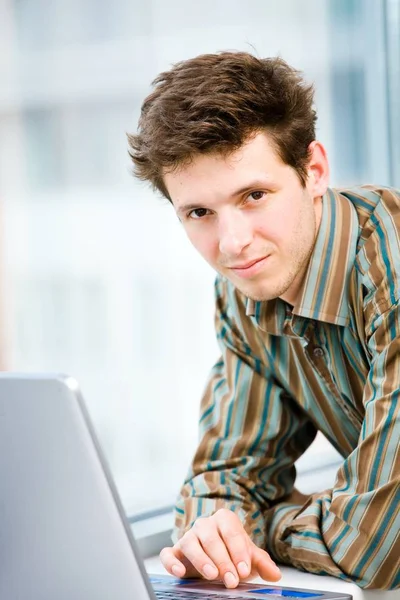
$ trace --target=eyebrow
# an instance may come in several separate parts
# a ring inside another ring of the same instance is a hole
[[[268,187],[272,185],[272,181],[268,181],[258,179],[251,182],[245,186],[235,191],[228,197],[233,198],[255,189],[260,188]],[[182,214],[187,213],[195,209],[200,208],[204,208],[201,202],[198,203],[192,203],[186,204],[182,206],[177,210],[178,214]]]
[[[178,214],[185,214],[197,208],[201,208],[201,204],[199,203],[197,204],[187,204],[180,207],[177,211]]]

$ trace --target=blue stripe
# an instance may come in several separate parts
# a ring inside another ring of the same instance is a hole
[[[311,531],[299,531],[301,532],[296,531],[295,535],[299,537],[313,539],[320,542],[322,545],[321,537],[320,533],[316,533]]]
[[[215,444],[212,452],[210,457],[212,462],[216,460],[218,456],[219,452],[219,448],[220,446],[221,440],[218,438]]]
[[[331,203],[332,209],[328,245],[326,251],[324,264],[322,268],[322,276],[320,280],[319,286],[315,303],[313,310],[314,314],[319,311],[322,303],[326,288],[326,283],[330,269],[329,269],[332,256],[332,251],[334,240],[336,221],[336,212],[335,203],[333,202]],[[332,195],[331,191],[329,195]]]
[[[255,317],[257,321],[258,323],[260,318],[261,307],[262,303],[260,302],[256,302],[255,305]]]
[[[200,423],[206,419],[213,411],[215,406],[215,403],[213,403],[203,414],[200,419]]]
[[[375,489],[377,483],[378,469],[379,469],[383,454],[383,450],[390,430],[390,426],[396,409],[397,403],[396,399],[399,395],[399,390],[393,393],[393,400],[391,403],[389,411],[385,420],[385,423],[380,433],[378,449],[375,456],[375,460],[371,471],[371,475],[369,489]]]
[[[348,361],[357,375],[359,379],[363,379],[363,373],[361,369],[359,368],[358,364],[353,358],[351,352],[350,354],[350,349],[347,344],[347,342],[344,342],[344,347],[346,351],[347,349],[346,356],[346,357]]]
[[[223,325],[220,332],[219,336],[222,340],[226,340],[225,339],[227,335],[227,327],[224,325]]]
[[[337,547],[342,541],[346,535],[352,531],[352,528],[348,525],[346,524],[343,530],[339,536],[337,536],[335,540],[330,547],[330,555],[334,555],[335,552]]]
[[[234,391],[232,391],[232,395],[227,415],[224,435],[225,439],[229,437],[229,432],[231,424],[234,405],[233,397],[235,397],[235,390],[237,390],[237,383],[239,375],[240,370],[243,363],[238,359],[236,367],[235,380],[235,384]],[[218,439],[215,445],[211,455],[211,462],[217,459],[222,441],[221,439]]]
[[[200,423],[208,417],[213,411],[215,407],[215,402],[213,402],[209,408],[204,412],[200,419]],[[214,386],[213,391],[213,397],[215,398],[216,394],[221,386],[222,386],[227,383],[226,382],[223,378]]]
[[[234,396],[238,402],[237,394],[238,388],[238,381],[241,368],[243,363],[239,359],[236,366],[235,379],[234,388],[235,392],[232,396],[229,407],[226,422],[225,434],[225,438],[228,438],[231,426],[232,416],[233,411],[235,403],[233,400]]]
[[[386,236],[384,234],[380,225],[379,221],[374,214],[371,214],[371,222],[376,225],[376,231],[378,235],[381,242],[381,248],[380,246],[381,253],[384,263],[386,267],[386,276],[385,280],[389,282],[393,282],[395,277],[391,277],[391,271],[390,266],[389,255]],[[396,302],[396,298],[394,292],[393,285],[390,285],[390,297],[392,306]]]
[[[378,544],[380,543],[388,528],[389,521],[392,519],[393,515],[398,509],[399,503],[399,499],[398,494],[396,494],[379,527],[373,539],[368,539],[368,546],[366,546],[366,551],[363,556],[357,564],[356,572],[357,576],[361,578],[361,574],[366,564],[370,559],[372,555],[375,551]]]
[[[351,201],[354,204],[356,204],[363,207],[364,208],[369,212],[371,211],[371,204],[367,202],[366,202],[360,198],[355,197],[350,194],[346,194],[344,193],[343,195],[347,196]]]
[[[267,386],[265,395],[265,399],[260,426],[256,437],[254,442],[249,450],[250,455],[252,455],[258,447],[259,443],[263,436],[265,429],[265,425],[270,407],[270,394],[272,386],[272,383],[269,379]]]
[[[348,463],[348,460],[345,460],[342,465],[342,467],[344,471],[345,479],[345,483],[344,487],[336,489],[336,492],[345,492],[349,490],[350,482],[350,475]]]
[[[346,509],[343,512],[343,519],[346,523],[347,522],[349,521],[350,513],[353,509],[354,504],[359,500],[359,496],[355,495],[350,498],[347,501]]]

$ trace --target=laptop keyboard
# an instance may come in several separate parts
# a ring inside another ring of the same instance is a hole
[[[238,600],[238,596],[216,594],[215,593],[207,594],[201,594],[194,592],[188,592],[176,590],[172,591],[160,591],[156,590],[155,595],[158,600]]]

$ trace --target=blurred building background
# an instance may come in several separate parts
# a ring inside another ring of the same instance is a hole
[[[175,62],[200,53],[231,49],[246,50],[261,56],[280,55],[315,83],[319,139],[327,146],[334,185],[373,182],[400,186],[400,4],[399,0],[204,0],[187,4],[181,0],[0,0],[0,360],[2,369],[67,372],[78,379],[129,514],[173,502],[196,443],[198,405],[207,374],[218,353],[213,330],[213,273],[189,245],[169,205],[131,177],[125,133],[135,131],[141,103],[154,77]],[[327,446],[319,439],[319,452]]]

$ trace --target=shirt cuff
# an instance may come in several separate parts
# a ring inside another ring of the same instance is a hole
[[[301,509],[302,505],[297,505],[286,503],[281,503],[270,509],[267,514],[267,533],[268,551],[275,560],[287,564],[291,564],[291,560],[289,556],[290,545],[284,541],[285,536],[285,532],[292,523],[295,517]]]

